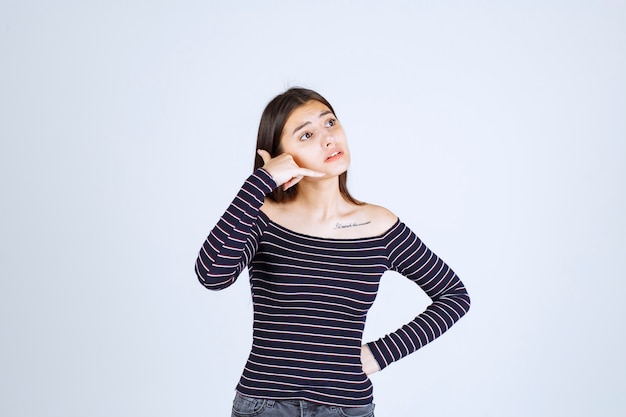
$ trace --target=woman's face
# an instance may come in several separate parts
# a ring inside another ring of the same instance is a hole
[[[344,131],[335,116],[328,107],[320,102],[311,100],[294,110],[287,120],[283,129],[281,137],[281,148],[282,152],[290,154],[299,166],[326,173],[326,177],[339,175],[348,169],[350,162],[350,155]]]

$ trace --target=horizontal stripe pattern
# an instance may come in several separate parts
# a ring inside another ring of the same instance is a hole
[[[266,194],[272,191],[276,186],[270,175],[262,169],[257,169],[245,182],[243,186],[207,238],[202,247],[195,263],[195,271],[201,283],[207,288],[213,290],[223,289],[233,284],[239,274],[249,262],[254,254],[260,234],[260,228],[265,226],[258,223],[258,214]]]
[[[271,221],[260,209],[265,195],[277,185],[268,174],[260,168],[247,181],[202,246],[195,267],[200,283],[212,290],[225,288],[233,283],[244,267],[248,265],[254,310],[253,345],[237,389],[245,395],[270,399],[300,399],[331,405],[346,407],[367,405],[372,402],[372,383],[363,372],[360,357],[363,330],[367,313],[375,299],[382,274],[388,270],[394,270],[406,276],[420,286],[434,301],[423,313],[396,331],[368,344],[381,368],[413,352],[440,335],[469,310],[469,298],[463,285],[454,272],[432,252],[400,220],[382,236],[353,239],[332,239],[309,236],[291,231]]]

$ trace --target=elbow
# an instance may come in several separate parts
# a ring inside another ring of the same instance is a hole
[[[448,303],[450,307],[454,310],[456,317],[455,321],[459,319],[469,312],[471,305],[471,299],[467,290],[461,281],[457,279],[457,283],[452,287],[445,294],[442,294],[441,300]]]
[[[233,274],[229,274],[219,273],[219,271],[213,271],[209,269],[203,267],[200,262],[196,262],[194,270],[198,280],[205,288],[211,290],[216,291],[224,289],[228,287],[234,283],[237,277]]]
[[[459,306],[460,304],[461,316],[462,316],[468,313],[470,309],[471,305],[471,299],[467,290],[464,286],[462,286],[457,296],[458,302]]]
[[[465,314],[467,314],[469,312],[471,305],[471,299],[468,293],[466,291],[465,295],[464,299],[465,299],[466,306],[465,310]]]

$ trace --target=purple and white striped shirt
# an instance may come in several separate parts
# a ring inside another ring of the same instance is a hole
[[[372,384],[363,371],[360,358],[363,332],[367,313],[375,299],[382,274],[388,270],[397,271],[413,281],[432,299],[432,303],[413,320],[394,332],[368,344],[381,369],[422,347],[443,333],[468,311],[470,304],[469,296],[462,283],[453,271],[422,243],[420,239],[399,220],[383,235],[365,238],[339,239],[314,237],[291,231],[273,222],[260,209],[266,195],[277,186],[266,170],[258,169],[248,178],[235,198],[203,244],[195,265],[196,274],[207,289],[220,290],[232,284],[243,269],[248,265],[254,308],[253,343],[250,355],[236,390],[245,395],[277,400],[298,399],[344,407],[364,406],[372,402]]]

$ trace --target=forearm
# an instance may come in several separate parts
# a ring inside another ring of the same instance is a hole
[[[461,281],[454,275],[453,281],[455,282],[445,294],[440,296],[419,315],[396,331],[386,336],[368,344],[373,356],[382,368],[416,351],[437,338],[447,331],[469,310],[470,304],[469,296]]]
[[[237,195],[208,236],[200,250],[195,265],[195,271],[198,278],[203,285],[209,289],[219,290],[227,287],[232,284],[254,254],[257,237],[254,232],[260,208],[263,203],[265,195],[274,189],[275,183],[271,177],[266,171],[259,169],[252,174],[245,182]]]

